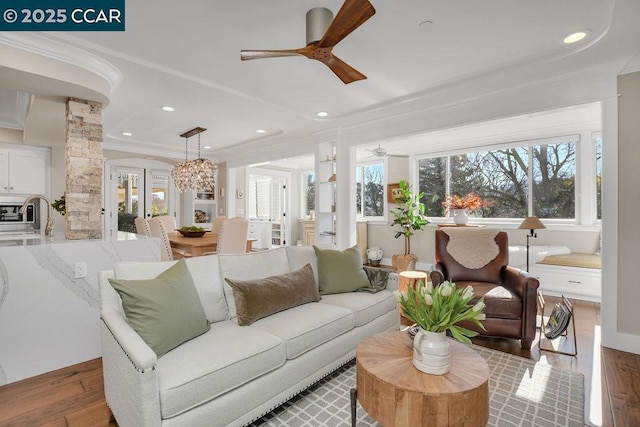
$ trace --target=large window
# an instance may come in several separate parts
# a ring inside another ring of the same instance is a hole
[[[542,218],[575,219],[575,172],[576,158],[575,153],[576,143],[573,139],[565,141],[458,154],[420,159],[418,163],[419,191],[425,193],[423,200],[427,209],[427,215],[434,217],[443,217],[446,211],[442,205],[446,194],[465,195],[472,191],[493,203],[482,211],[482,216],[488,218],[521,218],[532,214]]]
[[[382,163],[370,163],[368,164],[361,164],[356,167],[356,205],[358,217],[384,217],[384,167]]]

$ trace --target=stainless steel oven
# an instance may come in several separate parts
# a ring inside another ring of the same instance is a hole
[[[26,197],[4,196],[0,196],[0,233],[9,233],[34,231],[40,229],[39,200],[37,200],[28,204],[24,214],[19,212],[24,203]]]

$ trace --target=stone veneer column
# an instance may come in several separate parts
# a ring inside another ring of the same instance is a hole
[[[66,238],[71,240],[94,239],[102,238],[103,219],[102,214],[103,172],[103,165],[102,142],[103,138],[102,117],[102,104],[95,102],[77,99],[69,98],[66,104],[66,124],[65,128],[66,150],[66,185],[65,189],[66,225]]]

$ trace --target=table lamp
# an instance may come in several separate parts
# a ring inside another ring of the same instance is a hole
[[[529,229],[531,234],[527,234],[526,245],[526,271],[529,272],[529,241],[530,237],[537,238],[537,233],[535,233],[535,230],[540,229],[546,229],[545,225],[540,221],[538,217],[534,216],[530,216],[525,218],[518,228],[521,229]]]

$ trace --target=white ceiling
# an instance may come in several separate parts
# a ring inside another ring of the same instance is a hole
[[[210,153],[228,153],[251,142],[278,143],[352,124],[371,112],[391,114],[408,100],[428,96],[438,90],[506,69],[520,74],[563,72],[623,58],[632,58],[640,53],[640,3],[636,0],[545,0],[536,1],[490,0],[435,1],[431,0],[371,0],[377,13],[334,48],[335,54],[369,78],[345,86],[328,68],[316,61],[295,57],[240,61],[241,49],[291,49],[305,44],[305,14],[311,7],[324,6],[337,13],[342,0],[239,0],[229,1],[194,0],[178,3],[167,0],[140,0],[126,4],[126,32],[46,33],[46,37],[78,47],[113,64],[124,75],[121,84],[111,92],[110,103],[104,113],[105,149],[177,158],[184,156],[184,141],[178,135],[198,125],[209,129],[201,135],[203,145],[212,147]],[[590,37],[574,45],[563,45],[563,36],[586,28]],[[314,113],[327,110],[329,117],[320,120]],[[166,104],[176,109],[169,114],[159,108]],[[255,129],[266,129],[266,134],[257,134]],[[134,136],[124,137],[121,132],[131,132]]]

